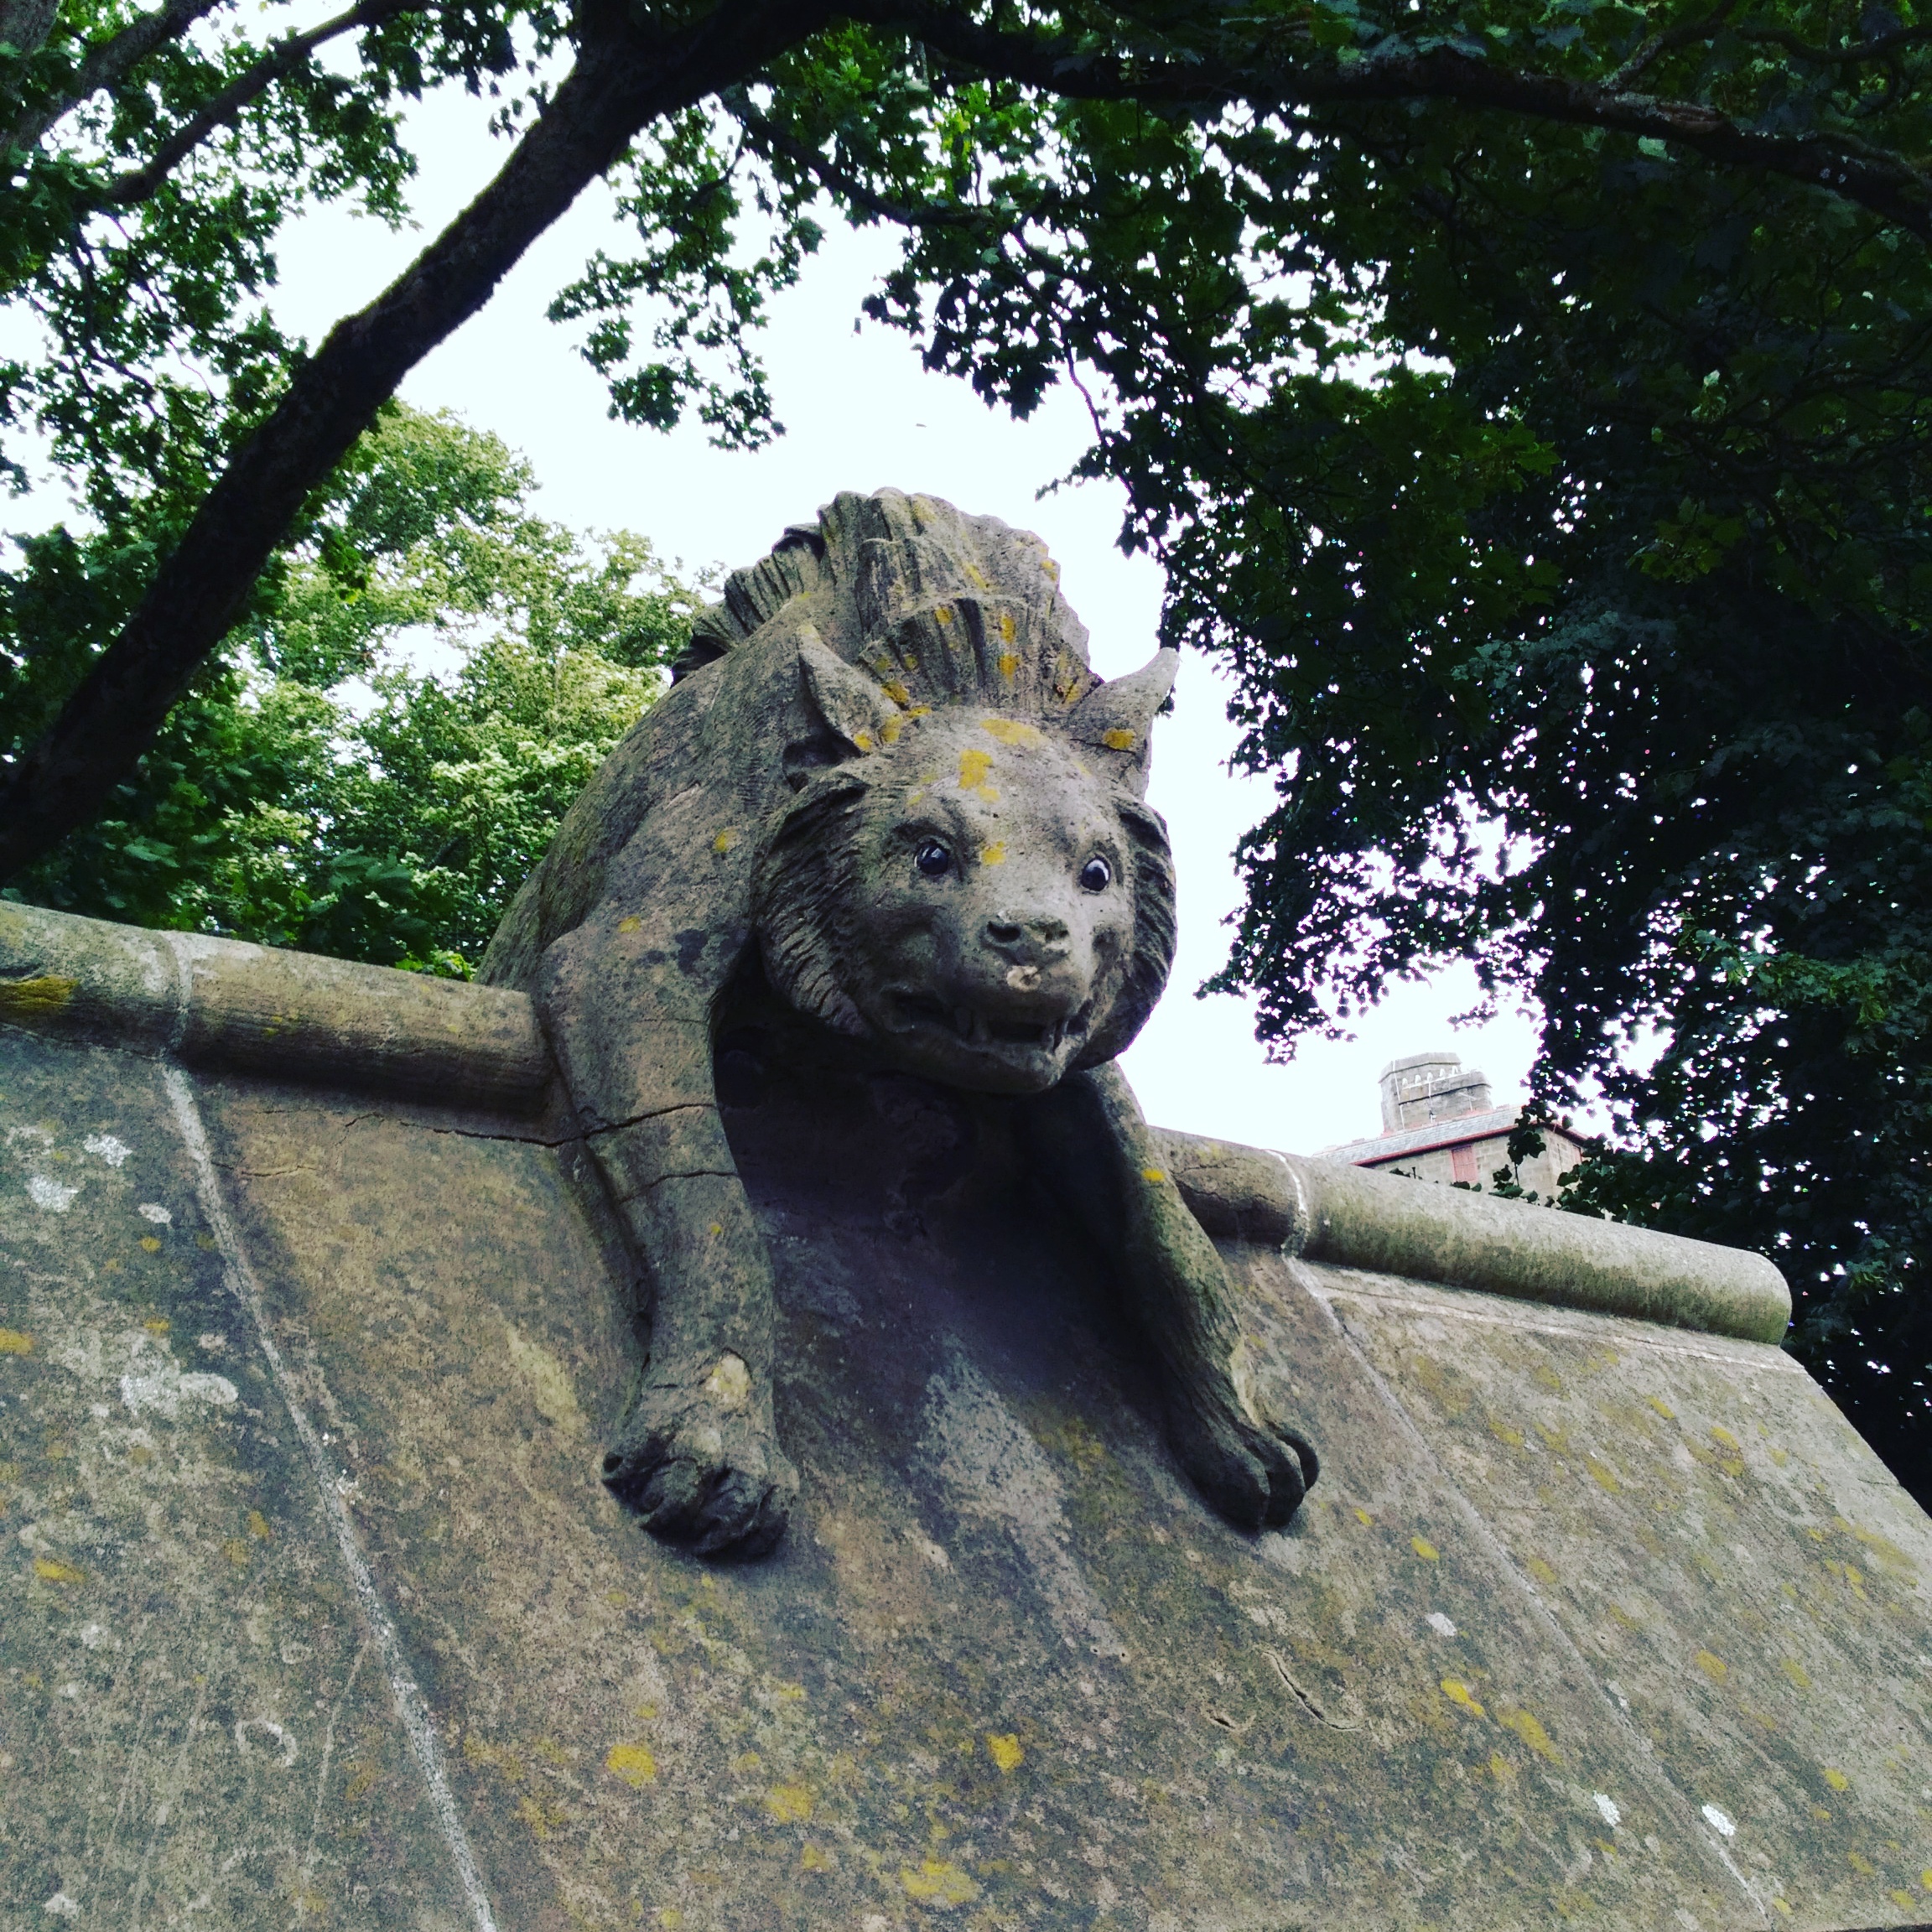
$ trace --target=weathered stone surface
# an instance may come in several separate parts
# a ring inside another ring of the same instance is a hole
[[[1323,1481],[1287,1533],[1246,1537],[1220,1521],[1175,1471],[1158,1435],[1156,1383],[1109,1306],[1113,1284],[1012,1139],[1012,1104],[740,1036],[724,1117],[777,1282],[777,1412],[802,1476],[792,1530],[764,1563],[710,1568],[646,1536],[598,1483],[598,1450],[636,1370],[624,1266],[579,1150],[505,1119],[241,1078],[190,1081],[161,1061],[0,1028],[0,1924],[713,1928],[1015,1925],[1183,1928],[1903,1925],[1926,1918],[1929,1525],[1790,1359],[1758,1343],[1308,1262],[1223,1236],[1249,1332],[1323,1452]]]

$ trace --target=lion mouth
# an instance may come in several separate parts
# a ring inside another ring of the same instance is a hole
[[[1086,1010],[1047,1021],[989,1012],[968,1005],[948,1003],[932,995],[901,993],[895,996],[900,1012],[912,1023],[943,1029],[965,1044],[982,1048],[1013,1046],[1057,1054],[1069,1040],[1084,1036],[1088,1025]]]

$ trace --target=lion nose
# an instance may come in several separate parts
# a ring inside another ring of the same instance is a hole
[[[1051,914],[1028,917],[1005,912],[988,920],[984,930],[987,941],[996,950],[1005,953],[1037,959],[1050,959],[1065,953],[1070,930],[1064,921]]]

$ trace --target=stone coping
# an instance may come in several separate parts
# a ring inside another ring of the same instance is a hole
[[[1306,1259],[1768,1343],[1781,1341],[1790,1320],[1790,1291],[1776,1266],[1760,1254],[1328,1161],[1276,1153],[1170,1132],[1165,1137],[1177,1187],[1208,1233],[1278,1246]]]
[[[539,1109],[551,1078],[550,1059],[527,998],[521,993],[197,934],[151,931],[0,901],[0,1022],[110,1041],[152,1054],[169,1054],[190,1065],[423,1098],[529,1116]]]
[[[0,1023],[106,1041],[193,1065],[349,1090],[400,1094],[528,1118],[543,1104],[552,1063],[528,998],[520,993],[195,934],[153,932],[0,901]],[[1207,1230],[1318,1261],[1758,1341],[1778,1342],[1789,1322],[1790,1294],[1777,1268],[1760,1255],[1343,1165],[1172,1133],[1165,1135],[1177,1185]]]

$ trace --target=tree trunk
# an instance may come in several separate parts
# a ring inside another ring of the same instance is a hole
[[[649,45],[627,37],[586,40],[571,73],[495,179],[397,280],[366,309],[338,323],[267,418],[242,442],[118,638],[101,654],[47,731],[0,781],[0,882],[98,813],[112,787],[129,774],[206,658],[242,615],[254,582],[308,498],[340,460],[409,370],[480,307],[530,244],[565,212],[582,189],[614,165],[640,127],[748,75],[821,25],[826,10],[765,0],[726,3],[686,34]]]

